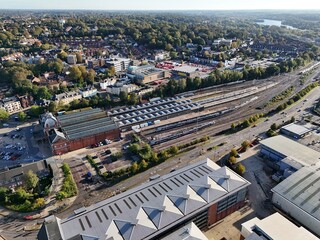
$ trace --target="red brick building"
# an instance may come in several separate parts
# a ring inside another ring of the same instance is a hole
[[[93,145],[106,139],[113,140],[120,138],[120,130],[113,120],[107,116],[106,112],[99,109],[90,109],[92,110],[81,111],[76,113],[66,114],[56,118],[50,113],[45,114],[42,118],[41,121],[50,143],[53,154],[58,155]]]

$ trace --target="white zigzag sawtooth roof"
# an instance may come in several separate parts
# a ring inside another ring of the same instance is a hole
[[[58,219],[59,226],[64,240],[69,239],[80,234],[84,234],[97,237],[100,239],[127,240],[134,240],[147,239],[160,233],[204,210],[214,203],[248,186],[249,182],[226,167],[220,167],[209,159],[205,159],[194,164],[190,165],[132,189],[83,209],[77,214],[65,219]]]

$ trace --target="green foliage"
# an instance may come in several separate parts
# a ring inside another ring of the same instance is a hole
[[[285,103],[278,106],[275,110],[277,112],[283,111],[285,109],[290,105],[294,104],[293,103],[298,101],[308,94],[311,90],[317,87],[318,87],[318,82],[316,82],[309,84],[309,85],[300,91],[296,94],[290,99]]]
[[[250,145],[250,141],[246,140],[243,142],[242,142],[241,146],[242,146],[245,151]]]
[[[286,90],[275,96],[266,104],[267,106],[281,101],[285,99],[289,96],[291,95],[295,88],[292,86],[286,89]]]
[[[278,128],[279,127],[275,124],[277,123],[273,123],[270,127],[271,130],[276,131]]]
[[[199,139],[196,139],[188,143],[181,145],[178,146],[178,148],[179,150],[190,147],[191,146],[196,145],[196,144],[208,141],[210,138],[209,136],[205,136]]]
[[[120,150],[119,152],[117,152],[113,154],[112,153],[110,157],[112,161],[112,162],[116,161],[121,158],[123,154],[122,153]]]
[[[39,181],[39,179],[37,175],[32,172],[34,171],[29,170],[26,175],[26,181],[25,179],[26,189],[33,189],[38,185]]]
[[[275,130],[269,129],[266,133],[266,134],[268,137],[272,137],[278,135],[277,132],[273,131]]]
[[[170,147],[169,150],[170,154],[175,155],[179,152],[179,148],[176,146],[174,145]]]
[[[23,112],[19,112],[17,115],[19,119],[19,121],[24,122],[26,120],[27,116],[27,114]]]
[[[137,163],[135,162],[134,162],[131,167],[130,170],[132,174],[135,174],[139,169],[139,167]]]
[[[63,163],[62,168],[64,174],[64,178],[63,183],[61,189],[56,195],[56,199],[58,200],[62,200],[62,199],[71,197],[77,195],[78,191],[76,184],[72,176],[72,175],[69,164]]]
[[[231,156],[236,157],[238,154],[237,150],[234,148],[232,150],[231,148],[230,155]]]
[[[0,121],[5,121],[9,118],[10,114],[6,111],[4,109],[0,109]]]
[[[238,174],[243,175],[245,173],[246,169],[244,165],[240,163],[238,165],[237,163],[236,169],[235,169]]]
[[[28,114],[29,115],[32,117],[39,117],[43,112],[44,114],[44,110],[43,107],[37,106],[32,106],[29,111]]]
[[[5,187],[0,187],[0,203],[3,202],[7,201],[6,200],[8,189]]]
[[[231,164],[235,164],[237,161],[236,157],[232,156],[230,156],[229,161]]]

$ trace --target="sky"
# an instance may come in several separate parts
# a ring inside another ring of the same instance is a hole
[[[303,9],[320,10],[320,0],[0,0],[0,9],[77,9],[100,10],[233,10],[237,9],[241,10],[252,9],[294,9],[301,10]]]

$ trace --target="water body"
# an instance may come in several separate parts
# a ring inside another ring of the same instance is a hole
[[[271,26],[285,27],[289,29],[298,29],[291,26],[287,25],[282,25],[282,21],[274,20],[267,19],[263,19],[263,21],[255,22],[260,25]]]

